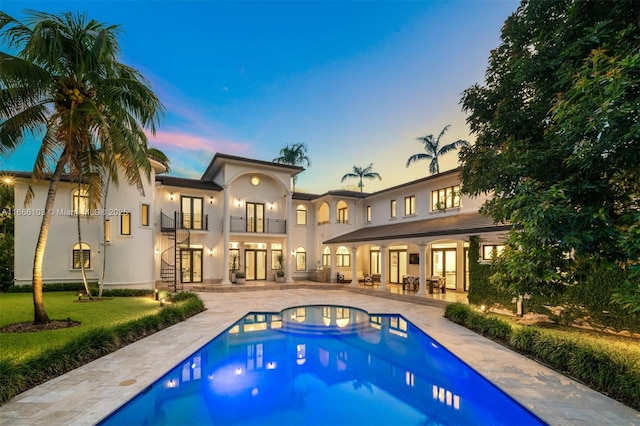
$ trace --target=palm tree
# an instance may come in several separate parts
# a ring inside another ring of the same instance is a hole
[[[309,167],[311,164],[309,157],[307,155],[307,146],[303,143],[295,143],[286,146],[286,147],[281,149],[278,157],[272,160],[273,162],[292,165]],[[297,176],[293,176],[293,191],[295,191],[295,185],[297,181]]]
[[[34,324],[50,322],[42,301],[42,265],[57,187],[63,172],[68,172],[73,182],[82,182],[91,204],[98,201],[108,176],[117,181],[117,171],[121,170],[128,183],[142,191],[142,174],[149,177],[151,168],[147,155],[147,138],[143,129],[148,128],[153,134],[163,107],[145,79],[135,70],[118,61],[119,48],[116,36],[119,28],[88,19],[84,15],[67,12],[58,16],[29,10],[26,25],[0,11],[0,37],[16,55],[0,51],[0,153],[9,153],[22,142],[28,134],[43,135],[32,173],[32,184],[48,177],[49,187],[34,256],[33,273]],[[30,185],[25,203],[29,203],[34,196]]]
[[[446,125],[435,140],[433,135],[429,135],[417,138],[415,139],[423,143],[426,153],[420,153],[412,155],[407,161],[406,166],[408,168],[412,164],[420,160],[431,160],[429,166],[429,172],[432,174],[437,174],[440,172],[438,160],[441,156],[461,147],[469,146],[468,142],[464,140],[459,140],[440,147],[440,142],[441,138],[450,127],[450,125]]]
[[[371,162],[367,167],[363,168],[357,166],[353,166],[353,172],[347,173],[342,177],[341,182],[343,182],[349,178],[359,178],[358,188],[359,187],[361,192],[363,192],[363,178],[370,179],[377,179],[381,180],[381,176],[377,172],[373,172],[372,169],[373,164]]]

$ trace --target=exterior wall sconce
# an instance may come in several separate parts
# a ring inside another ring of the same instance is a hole
[[[236,206],[239,207],[243,204],[242,203],[240,199],[236,199]]]
[[[210,204],[214,204],[214,197],[212,196],[210,196],[209,200]]]
[[[170,192],[169,197],[172,202],[174,199],[174,193],[172,192]]]
[[[160,251],[156,246],[155,250],[155,254],[156,256],[160,254]]]
[[[209,256],[213,256],[215,254],[215,250],[212,248],[208,250],[208,252]]]
[[[269,209],[272,210],[274,209],[274,205],[273,203],[269,203]]]
[[[296,252],[293,250],[291,252],[291,256],[294,257],[295,257]]]

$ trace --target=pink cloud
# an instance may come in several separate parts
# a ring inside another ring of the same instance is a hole
[[[220,152],[230,154],[243,154],[249,150],[249,144],[226,140],[222,140],[218,138],[210,138],[199,135],[194,135],[183,132],[157,131],[155,136],[149,133],[147,135],[150,145],[154,145],[160,148],[175,148],[184,149],[192,151],[204,151],[210,153]]]

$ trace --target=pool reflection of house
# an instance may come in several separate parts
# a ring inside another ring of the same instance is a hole
[[[308,279],[335,282],[339,273],[348,281],[363,279],[365,275],[377,277],[383,290],[387,283],[400,283],[405,276],[420,277],[421,284],[430,276],[445,277],[447,291],[463,292],[468,290],[467,251],[469,236],[478,234],[483,240],[482,256],[487,259],[501,247],[502,237],[509,226],[497,225],[477,212],[483,200],[460,195],[460,170],[456,169],[406,183],[371,194],[340,190],[317,195],[291,191],[292,178],[303,171],[301,167],[286,165],[216,153],[200,180],[163,176],[164,168],[154,161],[151,182],[144,185],[144,195],[123,183],[110,188],[107,205],[97,211],[87,211],[87,190],[65,179],[59,184],[44,262],[45,283],[80,281],[81,256],[91,280],[97,280],[101,273],[103,246],[108,249],[105,284],[107,288],[151,288],[161,284],[179,287],[187,282],[205,285],[230,283],[233,260],[237,258],[247,280],[275,281],[279,254],[283,256],[287,281]],[[35,196],[30,208],[15,216],[15,284],[30,284],[34,250],[48,186],[47,181],[33,185]],[[20,205],[26,194],[30,173],[14,173],[16,205]],[[82,216],[82,242],[78,243],[76,213]],[[107,219],[103,228],[102,216]]]
[[[424,423],[468,424],[478,421],[466,409],[472,408],[491,417],[502,411],[490,401],[477,405],[475,392],[482,393],[484,384],[462,364],[451,363],[453,356],[398,315],[371,316],[357,309],[333,306],[291,308],[279,314],[267,313],[253,313],[234,325],[212,345],[204,348],[164,378],[162,391],[145,395],[148,413],[159,415],[188,407],[208,407],[201,418],[188,418],[206,423],[232,423],[240,421],[264,421],[272,415],[313,403],[309,398],[323,398],[325,389],[340,394],[340,398],[327,410],[352,412],[362,409],[355,402],[362,397],[380,401],[384,398],[393,398],[404,409],[424,417]],[[190,416],[195,410],[187,410]]]

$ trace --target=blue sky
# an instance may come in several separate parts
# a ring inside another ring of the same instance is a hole
[[[68,10],[86,12],[90,18],[121,26],[122,61],[142,71],[167,109],[156,136],[150,138],[150,144],[164,151],[171,159],[172,175],[199,179],[215,151],[269,161],[277,157],[280,148],[299,141],[307,144],[312,165],[298,177],[297,190],[316,193],[342,188],[355,189],[356,179],[341,183],[341,177],[355,165],[363,167],[371,163],[383,180],[365,181],[364,191],[373,192],[428,175],[428,161],[405,167],[407,158],[424,150],[415,137],[439,133],[447,123],[452,126],[442,139],[446,143],[462,138],[473,142],[460,105],[461,92],[475,83],[482,83],[490,50],[498,46],[501,24],[519,6],[517,1],[319,1],[223,1],[24,1],[2,0],[2,11],[22,20],[26,8],[55,13]],[[31,170],[38,144],[28,141],[9,158],[0,158],[0,170]],[[451,154],[440,161],[441,171],[457,166],[457,155]]]

